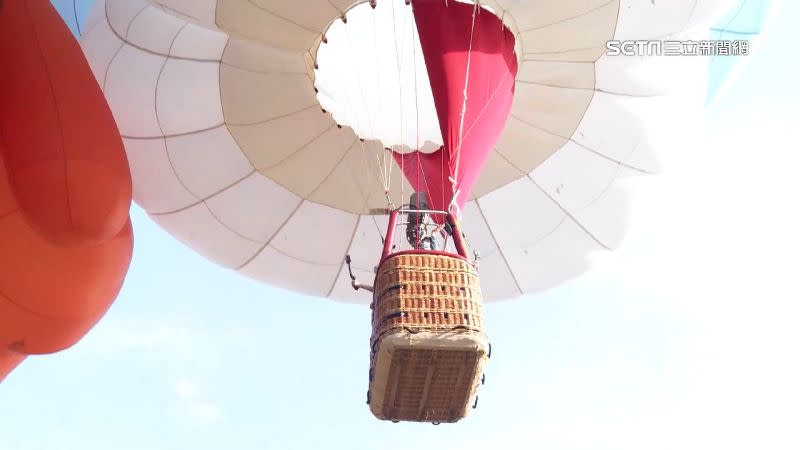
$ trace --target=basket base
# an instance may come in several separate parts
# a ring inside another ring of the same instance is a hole
[[[469,332],[422,332],[414,333],[404,330],[397,330],[382,336],[377,345],[370,384],[370,409],[376,417],[383,420],[449,423],[456,422],[466,416],[470,408],[482,374],[488,351],[488,342],[484,334]]]

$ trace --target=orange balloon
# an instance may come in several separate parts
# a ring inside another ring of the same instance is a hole
[[[119,133],[110,110],[77,43],[48,0],[0,2],[0,381],[28,355],[51,353],[65,349],[80,340],[105,313],[119,293],[131,260],[133,241],[129,212],[132,188],[128,165]]]
[[[115,236],[128,220],[132,189],[129,168],[124,148],[110,109],[77,42],[48,0],[5,1],[0,14],[0,131],[7,150],[4,156],[9,175],[9,181],[23,212],[31,223],[50,239],[59,242],[101,241]]]

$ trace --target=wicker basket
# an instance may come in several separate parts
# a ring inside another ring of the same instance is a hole
[[[477,274],[470,262],[459,256],[443,253],[413,251],[394,254],[383,260],[376,277],[372,319],[370,386],[369,402],[372,413],[380,419],[399,421],[455,422],[466,416],[480,382],[489,346],[483,327],[482,314],[482,298]]]

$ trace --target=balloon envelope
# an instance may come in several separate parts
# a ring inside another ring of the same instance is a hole
[[[0,380],[27,355],[57,352],[74,344],[100,319],[116,296],[127,272],[132,250],[132,231],[128,215],[131,199],[131,183],[128,165],[116,125],[78,44],[52,6],[45,0],[28,0],[24,2],[4,2],[0,8],[0,182]]]
[[[458,120],[447,129],[460,129],[461,90],[455,81],[446,94],[429,73],[434,39],[409,9],[442,8],[441,21],[472,5],[436,0],[415,0],[410,8],[401,1],[378,1],[376,8],[349,0],[289,2],[210,0],[101,0],[88,20],[82,45],[117,120],[131,165],[135,200],[166,230],[207,258],[252,278],[310,295],[368,302],[369,297],[352,291],[343,256],[351,254],[357,277],[369,281],[380,253],[387,219],[370,211],[408,202],[415,176],[405,163],[421,165],[423,158],[397,157],[418,149],[428,156],[447,142],[440,112],[445,98]],[[659,170],[656,154],[680,143],[674,127],[690,125],[704,105],[708,59],[652,56],[620,57],[606,55],[607,40],[706,39],[710,27],[732,4],[727,1],[628,2],[613,0],[573,0],[556,2],[481,2],[478,35],[486,31],[487,15],[494,15],[494,33],[513,36],[514,95],[508,109],[489,113],[502,130],[477,167],[471,189],[463,189],[463,226],[472,247],[481,252],[481,279],[487,300],[509,298],[549,288],[585,272],[591,252],[615,248],[623,238],[629,211],[626,180]],[[453,192],[441,172],[435,181],[443,192]],[[467,64],[463,48],[452,54]],[[480,78],[480,63],[468,77]],[[423,169],[430,183],[435,168]],[[469,106],[465,118],[477,111]]]

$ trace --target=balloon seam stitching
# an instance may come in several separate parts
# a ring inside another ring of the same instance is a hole
[[[327,173],[312,191],[308,195],[303,198],[310,200],[317,192],[321,187],[336,171],[349,153],[355,148],[356,144],[359,140],[356,136],[351,143],[347,146],[345,150],[331,170]]]
[[[300,197],[300,200],[294,209],[286,218],[283,222],[273,234],[269,238],[259,250],[238,267],[236,269],[237,271],[241,270],[251,263],[254,260],[269,246],[272,241],[283,229],[299,210],[302,205],[306,202],[306,199]]]
[[[573,138],[564,136],[546,129],[538,125],[526,121],[518,117],[512,113],[509,116],[524,124],[548,134],[573,143],[584,150],[595,154],[598,156],[620,165],[624,166],[635,171],[646,174],[652,174],[652,173],[644,169],[636,167],[615,159],[583,144],[577,141]],[[563,145],[554,151],[543,161],[530,170],[534,170],[551,158],[563,147]]]
[[[49,315],[35,310],[18,303],[12,300],[10,296],[8,295],[0,288],[0,301],[4,300],[9,304],[14,306],[25,312],[36,316],[43,319],[50,321],[71,322],[80,322],[83,320],[79,318],[57,316]]]
[[[227,125],[225,122],[205,128],[181,133],[166,134],[153,136],[136,136],[121,134],[122,139],[135,140],[155,140],[177,138],[191,136],[215,130]]]
[[[277,120],[290,117],[294,115],[299,114],[318,106],[318,102],[313,103],[300,109],[265,119],[253,122],[230,122],[226,121],[224,124],[231,126],[243,127],[261,125]],[[335,125],[335,122],[331,126]]]
[[[537,26],[519,31],[520,34],[539,30],[556,25],[559,25],[582,17],[590,14],[606,7],[611,4],[620,1],[618,0],[608,0],[606,2],[586,10],[578,14],[560,19],[554,22],[548,23],[543,25]]]
[[[295,156],[295,155],[304,150],[318,139],[323,135],[329,132],[334,128],[336,124],[332,123],[329,127],[325,129],[300,147],[294,150],[289,154],[285,156],[279,161],[269,165],[262,167],[257,167],[256,170],[263,173],[262,171],[268,171],[276,168],[280,166]]]
[[[590,233],[568,212],[566,208],[553,197],[549,195],[546,191],[533,180],[532,173],[526,173],[517,166],[504,155],[498,152],[498,155],[502,157],[505,161],[523,175],[514,181],[518,181],[526,177],[528,178],[560,208],[564,214],[564,217],[553,228],[543,235],[536,241],[532,245],[542,241],[551,235],[561,227],[567,218],[570,218],[574,221],[591,237],[600,245],[606,248],[609,248],[603,244]],[[590,206],[598,201],[619,178],[613,177],[599,195],[592,200],[586,205],[584,207]],[[617,163],[615,170],[619,171],[622,166]]]
[[[291,70],[277,70],[269,71],[249,68],[225,61],[221,60],[214,60],[212,61],[198,61],[201,62],[217,62],[221,65],[253,74],[267,75],[280,74],[285,75],[289,74],[294,75],[302,75],[305,77],[310,79],[309,73],[305,70],[301,71]],[[294,56],[302,57],[302,54],[297,54]],[[177,59],[180,58],[170,55],[169,56]]]
[[[38,31],[35,25],[31,27],[32,34],[37,46],[44,70],[46,74],[49,89],[48,92],[52,99],[56,115],[58,119],[58,128],[60,139],[60,152],[63,159],[60,161],[63,169],[63,177],[65,204],[70,225],[74,226],[74,222],[73,211],[71,205],[69,174],[67,167],[67,157],[66,140],[64,134],[63,119],[63,115],[57,98],[50,68],[46,60],[44,60],[44,53]],[[34,23],[30,15],[27,2],[22,7],[30,23]]]
[[[235,186],[247,179],[257,172],[252,169],[249,173],[229,184],[207,196],[202,198],[196,198],[196,201],[182,207],[167,211],[155,212],[148,211],[149,214],[156,216],[162,216],[174,214],[182,212],[204,203],[212,199],[218,195]],[[254,242],[264,243],[260,241],[256,241]],[[193,195],[191,191],[188,192]]]
[[[110,69],[117,57],[126,44],[125,40],[120,40],[120,44],[112,56],[107,65],[104,71],[102,86],[103,93],[105,94],[107,86],[107,82]]]
[[[229,124],[227,124],[225,109],[225,104],[223,100],[222,87],[222,74],[223,66],[221,60],[217,68],[217,86],[216,90],[218,95],[220,110],[222,117],[222,126],[224,126],[226,131],[236,145],[239,151],[246,159],[254,171],[256,171],[255,165],[249,154],[244,150],[237,136],[232,132]],[[231,41],[229,36],[228,36],[219,59],[222,59],[227,51]]]
[[[527,175],[527,179],[531,182],[543,193],[565,214],[589,236],[594,241],[600,246],[607,250],[611,250],[613,249],[598,238],[580,221],[563,205],[553,196],[533,179],[531,175]]]
[[[656,98],[665,96],[665,94],[640,94],[619,92],[611,91],[596,87],[572,86],[563,86],[536,81],[516,79],[516,82],[525,85],[534,85],[548,88],[583,91],[592,91],[597,93],[601,93],[613,96],[617,96],[635,98]]]
[[[475,204],[482,218],[493,241],[495,246],[500,254],[505,264],[508,271],[514,282],[517,289],[521,295],[525,293],[524,292],[511,266],[505,253],[499,244],[494,233],[482,208],[480,205],[480,201],[476,198]]]
[[[314,35],[321,35],[323,32],[323,30],[315,30],[301,24],[281,15],[262,6],[257,4],[252,0],[247,0],[249,4],[258,9],[272,16],[291,24],[304,31]]]
[[[154,113],[160,132],[162,136],[165,134],[160,117],[158,105],[159,91],[163,73],[170,58],[166,57],[162,63],[155,84],[153,101]],[[170,168],[179,184],[191,195],[196,199],[202,201],[198,195],[193,192],[186,184],[176,169],[171,155],[169,143],[168,143],[166,138],[163,138],[164,149],[165,155],[169,164]],[[172,39],[169,52],[171,50],[179,34],[189,23],[184,23]]]
[[[106,21],[113,34],[123,43],[123,46],[127,44],[131,47],[146,53],[156,56],[181,60],[197,62],[210,62],[221,63],[221,59],[184,57],[170,54],[164,54],[139,45],[129,40],[128,35],[129,29],[133,22],[148,6],[146,6],[134,16],[128,24],[126,30],[125,35],[123,35],[115,28],[110,19],[108,13],[108,2],[105,3],[105,11]],[[186,20],[181,19],[184,23],[181,29],[189,24]],[[179,34],[178,32],[172,41],[177,38]]]
[[[344,255],[339,263],[339,270],[337,271],[332,284],[328,290],[325,297],[330,297],[333,291],[336,286],[337,282],[340,278],[341,274],[344,269]],[[345,250],[345,255],[349,254],[361,221],[362,216],[358,214],[356,222]]]

